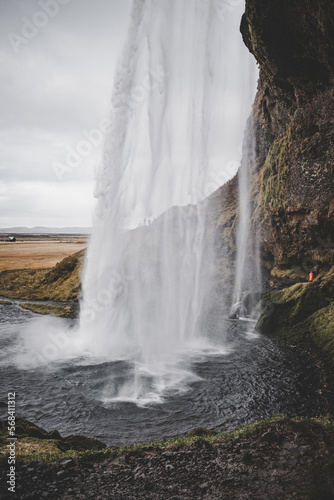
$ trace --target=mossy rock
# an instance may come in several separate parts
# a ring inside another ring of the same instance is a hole
[[[284,207],[284,195],[283,184],[288,168],[289,163],[288,160],[289,151],[291,146],[291,135],[292,121],[283,135],[277,138],[273,143],[269,151],[262,170],[262,199],[261,203],[262,209],[258,212],[258,216],[262,213],[274,212]]]
[[[199,427],[194,429],[187,434],[187,436],[192,437],[196,436],[200,437],[207,436],[211,436],[216,435],[216,433],[215,431],[204,428]]]
[[[274,335],[293,345],[297,346],[305,350],[309,350],[323,354],[328,361],[334,366],[334,333],[333,269],[313,283],[298,283],[284,289],[271,292],[262,299],[262,310],[256,328],[259,332]]]
[[[59,458],[63,457],[66,451],[66,456],[75,452],[82,452],[90,450],[97,451],[106,448],[105,444],[98,440],[79,435],[71,435],[63,438],[57,430],[53,430],[49,432],[25,419],[17,418],[15,431],[17,439],[16,443],[17,449],[17,457],[19,461],[30,461],[34,459],[53,456]],[[7,421],[0,421],[0,455],[1,459],[5,459],[8,452],[7,448],[8,428]]]
[[[92,438],[88,438],[84,436],[80,435],[72,435],[61,439],[57,444],[58,448],[62,451],[71,450],[81,451],[92,450],[101,450],[107,447],[106,445],[100,441]]]

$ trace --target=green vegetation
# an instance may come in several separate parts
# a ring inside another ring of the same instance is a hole
[[[330,364],[334,366],[334,307],[333,298],[334,276],[334,268],[331,268],[325,275],[311,283],[297,283],[282,290],[275,290],[266,295],[264,299],[264,308],[256,327],[260,332],[277,336],[286,342],[306,350],[323,355]]]
[[[55,430],[48,432],[27,420],[20,418],[16,420],[16,428],[15,430],[17,439],[16,444],[16,457],[18,462],[24,463],[28,463],[36,460],[46,462],[61,459],[70,456],[77,456],[86,450],[95,451],[105,448],[104,444],[97,440],[80,436],[69,436],[64,438]],[[6,421],[0,421],[0,464],[6,463],[8,452],[8,428]]]
[[[35,313],[46,315],[50,315],[67,318],[72,318],[77,316],[78,309],[77,305],[64,305],[59,306],[42,304],[26,303],[21,303],[19,304],[22,308],[30,310]]]
[[[75,457],[90,458],[113,455],[115,460],[125,457],[134,457],[156,452],[173,451],[202,442],[212,445],[254,435],[270,424],[275,423],[283,423],[287,421],[300,422],[308,422],[316,424],[329,431],[334,431],[334,421],[328,417],[310,418],[300,418],[288,419],[284,416],[274,416],[274,417],[255,422],[233,431],[218,433],[205,429],[196,429],[185,436],[146,443],[136,443],[118,447],[103,448],[102,442],[80,436],[71,436],[63,439],[56,430],[49,433],[27,421],[21,421],[30,427],[30,431],[26,431],[19,435],[16,445],[17,459],[18,463],[29,463],[37,460],[45,463],[62,459],[66,457]],[[0,433],[0,463],[5,463],[7,455],[6,441],[7,433],[4,425]],[[26,434],[36,434],[29,436]]]
[[[37,300],[77,301],[80,295],[81,287],[81,283],[80,276],[84,258],[84,250],[82,250],[64,259],[50,270],[20,270],[9,272],[4,272],[0,274],[0,295],[7,297],[16,299]]]
[[[52,284],[60,280],[65,281],[70,278],[76,267],[78,262],[79,255],[84,252],[79,252],[77,253],[65,258],[60,262],[55,265],[50,271],[46,273],[43,279],[43,284]]]
[[[285,209],[285,199],[283,187],[284,180],[289,166],[289,156],[292,144],[291,138],[292,124],[292,120],[283,137],[279,136],[273,143],[268,153],[262,169],[262,198],[261,202],[262,210],[266,212],[268,209],[272,212],[276,212],[281,209]]]

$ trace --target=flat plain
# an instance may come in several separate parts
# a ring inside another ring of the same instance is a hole
[[[49,236],[24,236],[18,235],[16,242],[8,242],[4,236],[0,235],[0,272],[11,270],[32,269],[41,269],[52,268],[63,259],[87,247],[88,240],[87,236],[76,235],[70,236],[55,235]]]

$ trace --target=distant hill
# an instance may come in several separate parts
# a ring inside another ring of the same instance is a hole
[[[78,234],[83,235],[83,234],[87,235],[91,234],[91,227],[65,227],[61,228],[49,227],[42,227],[36,226],[38,227],[27,228],[29,227],[20,227],[0,228],[0,234]]]

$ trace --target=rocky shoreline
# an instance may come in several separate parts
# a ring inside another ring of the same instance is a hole
[[[120,450],[115,448],[102,452],[96,452],[45,464],[37,461],[17,466],[16,498],[25,499],[47,498],[52,499],[143,499],[218,499],[225,498],[231,500],[236,499],[279,500],[292,498],[307,500],[328,500],[334,497],[334,425],[327,421],[281,419],[257,425],[251,430],[225,438],[208,435],[203,431],[197,431],[198,436],[193,436],[189,444],[176,444],[133,446]],[[13,498],[13,494],[2,488],[2,498]],[[2,485],[6,480],[6,471],[2,471]]]

